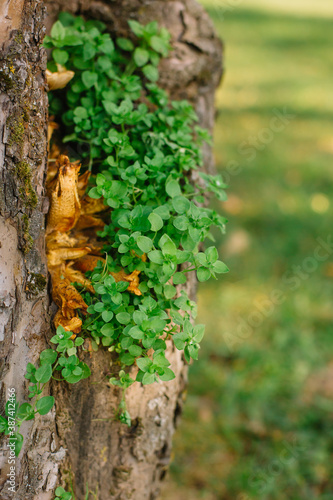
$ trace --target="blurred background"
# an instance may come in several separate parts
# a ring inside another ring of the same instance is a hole
[[[230,273],[199,287],[199,322],[208,325],[199,360],[191,366],[185,413],[174,439],[173,460],[162,500],[250,500],[254,499],[291,500],[333,499],[333,366],[332,303],[333,281],[332,246],[333,172],[332,165],[333,143],[333,56],[333,1],[326,0],[202,0],[225,44],[225,76],[217,95],[217,118],[215,132],[215,154],[217,168],[228,184],[228,201],[215,206],[229,219],[226,236],[216,235],[221,257],[230,268]]]

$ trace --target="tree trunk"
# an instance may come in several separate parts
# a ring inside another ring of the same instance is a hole
[[[50,337],[49,300],[46,287],[47,272],[45,263],[43,182],[46,165],[46,144],[47,97],[44,76],[46,62],[44,50],[40,48],[45,26],[49,29],[61,9],[104,21],[112,35],[129,36],[127,20],[135,19],[144,24],[155,19],[171,32],[174,51],[160,66],[160,84],[168,90],[172,99],[189,99],[195,106],[202,126],[212,129],[214,114],[214,91],[221,77],[221,45],[214,32],[211,21],[201,7],[192,0],[131,0],[112,2],[107,1],[59,0],[47,2],[48,14],[44,20],[44,3],[38,0],[8,0],[0,12],[0,45],[2,63],[0,73],[1,96],[0,103],[1,142],[0,147],[2,186],[0,198],[1,256],[0,268],[1,278],[0,306],[3,313],[0,322],[0,338],[2,349],[1,371],[3,376],[0,411],[2,415],[8,388],[14,387],[20,400],[26,399],[25,368],[28,361],[34,362]],[[22,426],[25,437],[24,447],[16,463],[17,484],[15,496],[7,490],[8,450],[1,455],[0,498],[31,499],[51,499],[56,485],[72,481],[78,500],[84,499],[87,483],[91,491],[98,491],[98,499],[140,500],[156,498],[169,461],[172,435],[182,407],[182,395],[186,382],[186,368],[181,353],[169,344],[167,356],[176,375],[174,381],[144,386],[135,382],[126,393],[127,406],[134,423],[129,429],[113,419],[121,397],[118,388],[104,384],[105,374],[110,373],[111,353],[100,351],[84,360],[91,366],[92,374],[90,378],[70,386],[65,383],[54,383],[50,389],[56,400],[56,411]],[[211,151],[207,146],[205,150],[205,168],[209,172],[213,166]],[[193,300],[195,294],[195,276],[187,283],[187,291]],[[2,449],[6,448],[4,439]]]
[[[8,389],[15,388],[18,401],[27,398],[27,385],[24,377],[27,361],[34,362],[45,345],[46,335],[49,335],[50,325],[48,312],[49,302],[47,291],[47,272],[44,245],[43,187],[46,164],[47,95],[44,77],[45,52],[39,48],[44,35],[44,8],[42,2],[35,0],[27,1],[18,0],[2,2],[0,25],[0,84],[1,88],[0,105],[0,165],[1,179],[0,202],[0,300],[1,316],[0,320],[1,372],[1,415],[8,396]],[[7,438],[2,438],[0,498],[33,498],[33,492],[39,491],[42,483],[52,490],[58,479],[57,461],[62,452],[53,453],[51,444],[52,436],[55,431],[54,414],[50,414],[34,423],[28,422],[22,429],[25,438],[20,457],[16,462],[16,474],[17,492],[15,496],[8,490],[7,475],[9,470]],[[44,469],[45,462],[49,468]]]

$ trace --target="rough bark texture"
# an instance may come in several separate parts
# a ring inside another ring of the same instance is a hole
[[[83,499],[87,483],[92,491],[98,490],[98,499],[141,500],[156,498],[169,461],[173,431],[182,407],[182,395],[186,382],[186,369],[181,353],[170,346],[168,356],[176,375],[176,380],[144,387],[136,383],[127,391],[126,402],[134,423],[130,429],[113,420],[121,396],[116,388],[105,383],[105,375],[112,373],[111,354],[100,352],[85,360],[92,368],[92,377],[73,386],[54,384],[51,389],[56,399],[56,417],[53,413],[34,425],[25,425],[26,443],[19,466],[19,490],[14,499],[50,499],[60,470],[59,482],[69,480],[73,482],[78,500]],[[1,74],[2,90],[0,118],[2,126],[0,142],[1,172],[4,190],[0,197],[2,257],[0,268],[4,290],[0,299],[4,312],[0,327],[4,334],[2,372],[4,377],[2,401],[6,399],[5,389],[13,385],[22,398],[26,395],[23,378],[26,362],[35,359],[49,336],[48,302],[46,291],[34,286],[35,276],[46,275],[43,242],[44,219],[41,206],[46,149],[45,130],[47,105],[42,71],[45,67],[44,53],[38,47],[43,27],[41,2],[37,0],[6,0],[17,12],[20,3],[25,12],[8,27],[8,19],[2,19],[7,42],[1,53],[5,63]],[[48,13],[46,24],[48,30],[60,9],[102,20],[114,36],[129,36],[127,19],[136,19],[143,23],[156,20],[172,33],[173,54],[160,65],[161,83],[174,99],[190,99],[199,113],[201,125],[211,129],[214,118],[214,91],[221,77],[221,46],[208,15],[192,0],[172,1],[164,0],[88,1],[58,0],[47,2]],[[38,193],[38,204],[34,209],[27,201],[32,196],[17,166],[22,162],[29,164],[30,185]],[[208,172],[212,169],[211,149],[205,149],[205,167]],[[192,276],[186,291],[194,298],[195,280]],[[1,492],[7,471],[2,469]],[[6,494],[3,488],[0,498],[14,498]],[[28,194],[20,195],[22,185]]]
[[[0,167],[0,346],[1,399],[0,408],[2,415],[7,397],[7,390],[12,387],[16,389],[17,399],[23,402],[27,395],[24,373],[28,361],[34,362],[40,352],[45,346],[45,333],[49,331],[47,280],[44,246],[43,184],[46,165],[47,96],[43,71],[46,63],[44,51],[40,49],[40,43],[44,35],[44,5],[39,0],[3,2],[0,11]],[[51,492],[57,479],[57,454],[50,451],[51,433],[55,431],[54,413],[33,423],[28,421],[21,430],[26,439],[20,457],[16,462],[17,494],[9,493],[7,484],[8,460],[7,439],[2,437],[0,463],[1,470],[0,493],[1,498],[31,499],[41,484]],[[43,470],[45,461],[49,464],[48,469]]]

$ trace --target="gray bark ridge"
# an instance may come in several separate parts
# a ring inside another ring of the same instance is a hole
[[[45,345],[45,335],[49,330],[47,282],[47,272],[44,248],[44,216],[42,208],[44,193],[44,178],[46,166],[47,98],[44,74],[46,63],[46,56],[40,45],[45,32],[44,21],[45,8],[42,2],[37,0],[6,0],[0,7],[0,211],[0,360],[1,387],[0,411],[3,416],[9,388],[15,388],[18,402],[28,401],[27,381],[24,377],[27,362],[34,362]],[[52,498],[55,484],[58,480],[59,451],[51,451],[52,432],[55,428],[54,413],[23,424],[21,431],[25,438],[23,448],[15,463],[16,481],[15,493],[9,490],[8,475],[8,438],[0,435],[0,497],[5,500],[11,498],[28,500],[34,498]],[[47,494],[38,494],[43,490]]]

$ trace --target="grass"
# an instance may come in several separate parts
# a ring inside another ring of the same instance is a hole
[[[241,6],[249,8],[259,8],[264,11],[273,13],[276,12],[282,12],[297,16],[328,17],[333,15],[333,6],[331,0],[293,0],[292,2],[288,0],[206,0],[202,3],[209,8],[216,7],[220,10],[223,9],[227,12]]]
[[[229,217],[227,235],[217,238],[221,256],[232,271],[217,282],[199,288],[199,322],[208,326],[199,361],[190,367],[190,381],[183,419],[174,439],[174,456],[167,485],[162,496],[162,500],[328,500],[333,498],[333,420],[332,309],[333,273],[332,254],[320,261],[313,256],[320,237],[324,240],[331,234],[333,179],[331,160],[333,151],[332,98],[331,82],[333,78],[331,19],[325,19],[333,14],[328,2],[302,2],[270,1],[228,2],[236,7],[221,14],[213,0],[207,0],[207,7],[226,46],[224,82],[217,94],[218,117],[215,130],[217,167],[229,181],[229,200],[218,208]],[[272,131],[272,119],[277,110],[285,109],[294,116],[277,131]],[[233,175],[227,172],[231,161],[238,166],[239,174]],[[280,292],[280,304],[272,303],[272,294]]]

